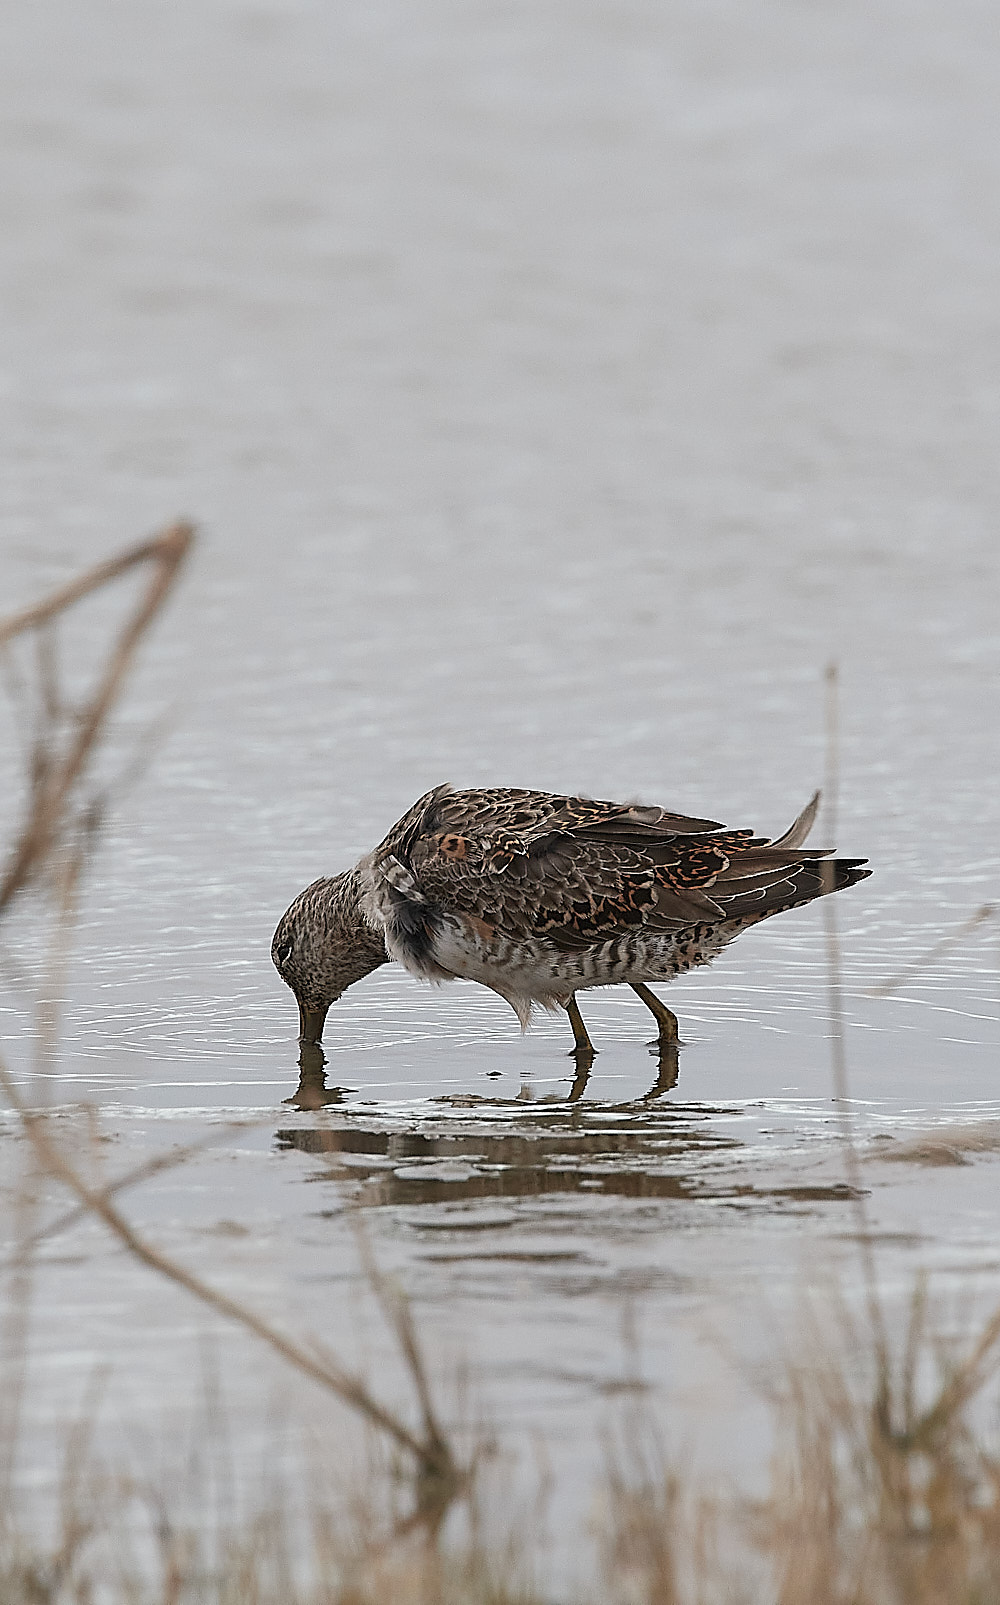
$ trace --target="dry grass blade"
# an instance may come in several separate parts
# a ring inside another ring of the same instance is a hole
[[[996,1376],[996,1366],[986,1369],[986,1343],[996,1336],[997,1319],[990,1320],[961,1370],[940,1387],[929,1409],[918,1402],[919,1378],[943,1353],[933,1334],[925,1285],[921,1280],[913,1292],[906,1332],[884,1376],[882,1359],[840,1310],[843,1346],[839,1351],[830,1343],[830,1319],[815,1320],[801,1361],[790,1368],[783,1424],[785,1431],[769,1499],[761,1506],[755,1541],[772,1558],[779,1605],[956,1605],[994,1605],[1000,1597],[1000,1459],[971,1423],[966,1409],[975,1393]]]
[[[607,1519],[601,1537],[601,1567],[610,1598],[636,1601],[644,1605],[683,1605],[687,1594],[682,1577],[691,1535],[682,1529],[680,1514],[682,1484],[679,1477],[665,1463],[649,1466],[636,1442],[630,1444],[626,1466],[616,1457],[609,1462],[606,1475]]]
[[[39,674],[46,720],[34,748],[28,815],[0,880],[0,914],[26,885],[49,856],[64,830],[70,800],[100,739],[109,714],[121,690],[138,645],[168,595],[193,542],[194,532],[188,523],[177,523],[161,534],[100,565],[37,605],[0,624],[0,650],[23,632],[37,631],[39,644]],[[134,568],[152,563],[153,575],[137,606],[122,628],[91,697],[74,722],[73,733],[63,754],[56,753],[48,734],[59,715],[60,706],[53,649],[46,630],[53,620],[83,597]]]
[[[932,1443],[942,1430],[977,1395],[996,1373],[996,1350],[1000,1342],[1000,1307],[986,1323],[965,1357],[948,1378],[934,1403],[915,1421],[912,1431],[913,1440],[921,1444]]]

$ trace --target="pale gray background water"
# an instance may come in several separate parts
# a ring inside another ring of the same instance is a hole
[[[90,878],[67,996],[56,1098],[100,1097],[120,1164],[217,1122],[218,1154],[135,1196],[137,1216],[272,1308],[349,1339],[355,1258],[336,1216],[344,1189],[286,1135],[354,1122],[362,1151],[391,1133],[461,1131],[467,1145],[440,1187],[491,1174],[488,1142],[535,1133],[531,1110],[428,1104],[442,1094],[559,1096],[566,1091],[565,1022],[546,1021],[524,1042],[500,1001],[469,987],[430,992],[395,970],[374,974],[336,1008],[327,1031],[331,1079],[351,1090],[345,1115],[274,1114],[295,1086],[294,1005],[267,960],[275,918],[304,882],[365,852],[418,793],[437,783],[520,783],[653,801],[779,832],[823,776],[823,664],[841,664],[843,738],[839,846],[871,857],[877,876],[838,901],[848,983],[849,1061],[864,1131],[898,1138],[931,1123],[997,1115],[997,933],[987,925],[886,1003],[862,995],[997,892],[1000,141],[995,7],[985,3],[552,5],[42,2],[6,13],[0,57],[0,398],[2,611],[182,512],[202,526],[195,562],[148,652],[126,725],[174,705],[174,729],[143,783],[123,804]],[[775,1187],[834,1184],[821,917],[816,908],[773,923],[670,993],[688,1041],[678,1093],[687,1113],[647,1117],[683,1185],[716,1197],[637,1203],[613,1191],[430,1204],[433,1155],[400,1160],[373,1229],[434,1330],[447,1331],[513,1436],[528,1421],[588,1469],[603,1379],[618,1366],[621,1289],[644,1287],[645,1365],[688,1430],[731,1441],[728,1411],[754,1409],[703,1337],[709,1328],[738,1343],[761,1288],[775,1299],[848,1228],[842,1204],[774,1200]],[[94,1236],[68,1238],[39,1311],[39,1365],[67,1397],[97,1353],[181,1408],[199,1316],[125,1265]],[[918,1262],[995,1275],[995,1163],[880,1177],[874,1208],[898,1246],[886,1272],[899,1288]],[[647,1015],[629,994],[603,993],[584,1009],[600,1048],[584,1123],[626,1119],[634,1171],[664,1169],[643,1123],[601,1112],[648,1087]],[[7,929],[4,1003],[12,1061],[23,1068],[40,951],[27,907]],[[499,1211],[470,1254],[460,1225]],[[265,1119],[234,1141],[227,1113]],[[526,1259],[490,1258],[516,1238]],[[139,1322],[141,1356],[121,1351]],[[251,1235],[207,1235],[222,1220]]]

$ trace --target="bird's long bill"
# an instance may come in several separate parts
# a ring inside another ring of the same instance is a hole
[[[314,1045],[320,1042],[329,1005],[318,1008],[310,1008],[300,1002],[299,1006],[300,1020],[300,1029],[299,1042],[303,1045]]]

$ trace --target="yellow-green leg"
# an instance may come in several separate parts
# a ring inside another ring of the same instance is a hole
[[[574,1047],[572,1051],[578,1058],[586,1057],[592,1060],[596,1052],[582,1017],[574,995],[573,994],[564,1006],[568,1016],[574,1035]]]
[[[596,1053],[581,1015],[574,996],[571,996],[568,1002],[564,1005],[574,1034],[574,1048],[570,1054],[576,1059],[577,1070],[573,1085],[569,1095],[569,1101],[574,1102],[581,1098],[587,1086],[590,1072]]]
[[[658,1045],[663,1049],[672,1047],[676,1048],[679,1044],[679,1029],[676,1015],[643,983],[630,983],[632,989],[653,1014],[658,1024]]]

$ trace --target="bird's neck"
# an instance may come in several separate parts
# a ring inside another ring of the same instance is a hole
[[[381,925],[366,917],[367,885],[360,865],[336,877],[328,883],[328,895],[325,913],[329,929],[349,940],[351,951],[357,966],[356,980],[389,960]]]

